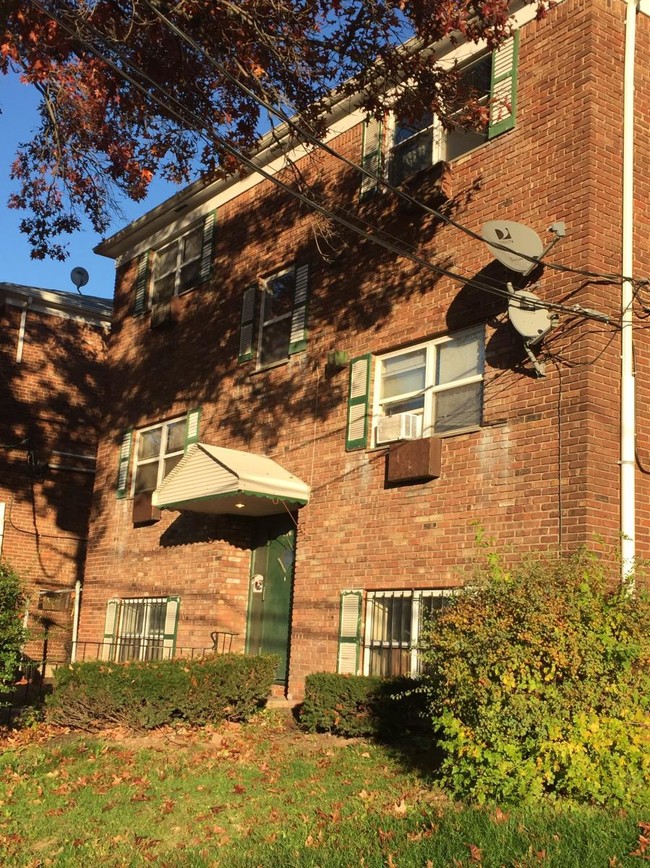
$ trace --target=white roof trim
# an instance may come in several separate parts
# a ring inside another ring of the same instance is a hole
[[[249,516],[261,516],[283,513],[292,508],[306,504],[310,496],[310,487],[269,457],[249,452],[197,443],[191,446],[185,455],[152,496],[152,504],[160,508],[204,513]]]

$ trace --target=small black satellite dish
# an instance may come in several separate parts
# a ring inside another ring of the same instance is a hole
[[[83,286],[87,284],[89,280],[89,276],[88,272],[85,268],[81,267],[74,267],[72,270],[70,275],[72,283],[76,286],[78,290]]]

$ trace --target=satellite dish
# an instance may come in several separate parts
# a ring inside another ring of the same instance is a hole
[[[524,338],[527,345],[532,346],[539,342],[551,328],[553,324],[553,319],[550,313],[542,304],[538,296],[526,290],[518,290],[511,293],[508,309],[509,318],[516,331]]]
[[[72,283],[79,289],[87,284],[89,280],[89,276],[88,272],[85,268],[81,267],[74,267],[72,270],[70,275]]]
[[[494,257],[509,269],[525,274],[532,270],[534,264],[529,258],[536,259],[541,257],[544,250],[543,242],[535,231],[524,225],[513,221],[493,220],[485,223],[482,228],[481,235]]]

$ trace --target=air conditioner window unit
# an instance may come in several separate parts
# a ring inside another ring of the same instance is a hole
[[[401,440],[412,440],[420,437],[420,416],[410,413],[403,413],[390,416],[382,416],[379,420],[377,425],[376,440],[377,444],[386,443]]]

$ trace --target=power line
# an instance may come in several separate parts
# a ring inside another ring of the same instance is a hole
[[[303,127],[278,106],[274,106],[235,76],[205,48],[197,43],[189,34],[173,22],[149,0],[143,1],[165,26],[203,56],[218,72],[271,113],[287,124],[288,128],[295,131],[299,137],[334,157],[405,201],[464,233],[475,240],[484,241],[482,236],[442,212],[427,205],[391,183],[385,178],[369,170],[364,166],[353,161],[317,137],[309,130]],[[595,272],[554,263],[549,263],[539,258],[515,251],[516,255],[533,264],[541,264],[550,269],[592,278],[609,280],[616,282],[629,280],[634,283],[650,283],[650,278],[645,278],[638,281],[619,274],[610,274]],[[492,247],[511,253],[513,249],[491,241]]]
[[[38,0],[30,0],[33,4],[75,38],[79,40],[88,50],[105,63],[118,75],[128,81],[147,98],[152,100],[168,114],[210,143],[216,144],[253,172],[259,174],[291,196],[327,218],[336,222],[366,239],[437,274],[504,298],[511,297],[507,290],[501,290],[436,265],[420,255],[403,250],[393,242],[399,240],[359,217],[346,212],[347,216],[365,223],[379,234],[372,234],[342,215],[332,211],[299,191],[294,189],[250,158],[211,129],[205,129],[202,119],[188,109],[172,94],[116,49],[112,49],[114,54],[128,67],[137,74],[153,88],[154,92],[149,91],[145,86],[103,53],[64,20],[48,9]],[[570,306],[539,300],[536,305],[543,308],[586,318],[602,320],[602,315],[593,311],[583,310],[580,305]],[[102,40],[106,36],[85,20],[86,29],[93,32]],[[161,92],[171,104],[164,102],[156,93]]]

